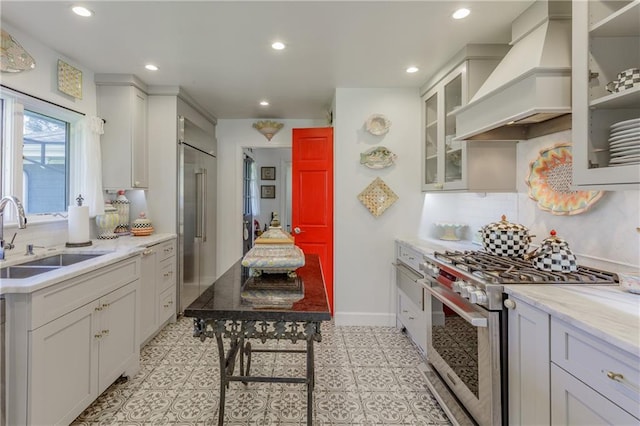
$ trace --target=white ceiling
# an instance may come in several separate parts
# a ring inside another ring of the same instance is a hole
[[[1,19],[34,37],[81,65],[99,73],[133,73],[149,85],[180,86],[211,114],[219,118],[324,118],[336,88],[419,87],[453,55],[468,43],[509,42],[511,23],[532,1],[501,1],[463,0],[433,1],[193,1],[87,1],[81,2],[96,13],[92,18],[82,18],[71,13],[71,1],[23,1],[1,0]],[[457,22],[449,17],[460,6],[467,6],[472,12],[468,18]],[[283,51],[273,51],[269,45],[276,40],[282,40],[289,46]],[[143,67],[149,61],[161,67],[157,72],[146,71]],[[408,75],[404,69],[415,64],[421,71]],[[258,106],[260,99],[268,99],[272,105],[266,108]]]

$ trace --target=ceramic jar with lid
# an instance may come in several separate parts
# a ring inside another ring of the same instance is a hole
[[[567,242],[557,236],[555,230],[551,230],[549,237],[542,241],[541,246],[525,257],[532,260],[535,267],[540,270],[566,273],[577,271],[578,267],[576,257],[570,249]]]
[[[118,235],[114,232],[119,222],[119,215],[117,210],[110,202],[106,202],[104,208],[104,214],[100,215],[96,215],[96,223],[98,230],[98,239],[113,239],[118,238]]]
[[[119,216],[119,222],[114,232],[119,235],[129,235],[129,217],[130,203],[125,194],[125,190],[119,190],[116,199],[112,201],[112,205],[116,208]]]
[[[135,236],[146,236],[151,235],[154,231],[151,221],[147,218],[145,213],[141,212],[136,220],[134,220],[131,226],[131,233]]]
[[[480,229],[483,246],[487,252],[501,256],[508,257],[523,257],[526,253],[530,243],[534,235],[530,234],[528,228],[522,225],[508,222],[503,214],[501,221],[489,224]]]

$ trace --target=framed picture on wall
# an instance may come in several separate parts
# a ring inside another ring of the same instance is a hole
[[[275,180],[276,167],[261,167],[261,179],[264,180]]]
[[[261,198],[265,198],[266,199],[271,198],[275,198],[275,185],[261,185]]]

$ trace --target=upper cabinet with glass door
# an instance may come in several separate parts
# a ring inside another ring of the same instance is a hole
[[[573,162],[573,184],[584,189],[637,189],[640,185],[640,80],[640,5],[640,0],[626,1],[573,1],[572,56]]]
[[[515,144],[508,142],[497,142],[484,141],[471,143],[454,140],[456,133],[456,118],[453,112],[467,103],[497,65],[508,49],[501,45],[468,45],[452,59],[442,72],[438,74],[426,85],[427,90],[423,92],[423,122],[422,191],[444,191],[448,190],[509,191],[515,190]]]

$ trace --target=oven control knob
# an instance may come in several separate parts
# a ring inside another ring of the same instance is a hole
[[[471,292],[469,298],[472,303],[481,304],[486,303],[487,301],[487,297],[485,292],[481,290],[476,290],[472,292]]]
[[[465,298],[469,298],[470,289],[473,289],[473,286],[465,284],[461,284],[460,292],[461,296]]]
[[[511,299],[507,299],[503,301],[504,305],[507,309],[515,309],[516,305],[515,301],[514,301]]]

